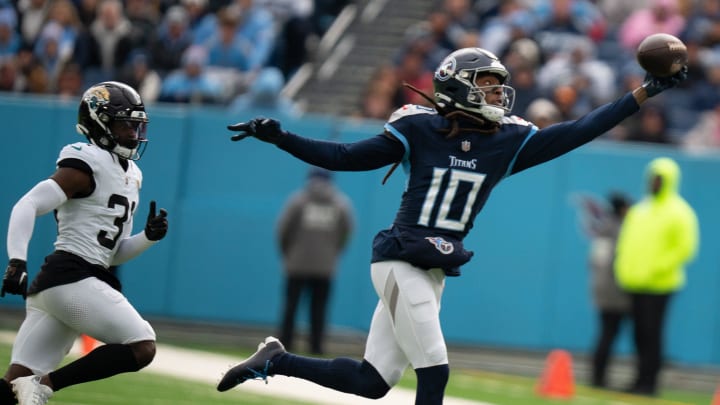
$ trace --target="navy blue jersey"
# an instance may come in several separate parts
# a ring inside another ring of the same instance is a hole
[[[516,117],[503,118],[501,130],[493,134],[465,131],[451,138],[447,136],[448,121],[433,110],[421,106],[407,105],[394,113],[384,128],[403,143],[405,151],[401,165],[408,176],[407,186],[394,223],[403,226],[418,226],[425,227],[462,239],[472,226],[473,220],[485,203],[495,185],[510,172],[513,162],[525,141],[539,130],[534,125]]]
[[[385,126],[385,133],[369,139],[353,143],[341,143],[313,140],[290,134],[282,139],[278,146],[306,162],[332,170],[370,170],[399,162],[409,178],[392,228],[379,233],[373,244],[373,261],[390,260],[403,260],[424,268],[442,267],[450,275],[457,275],[459,266],[468,261],[473,254],[463,248],[462,241],[472,227],[474,219],[486,202],[493,188],[504,178],[564,154],[603,134],[640,108],[633,96],[629,93],[619,100],[605,105],[577,120],[560,123],[540,130],[533,124],[515,116],[503,118],[499,130],[491,134],[475,131],[463,131],[453,137],[446,136],[451,123],[433,109],[414,105],[405,106],[395,112]],[[471,122],[460,122],[462,128],[471,127]]]

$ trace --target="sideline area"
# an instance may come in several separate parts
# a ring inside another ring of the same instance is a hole
[[[416,401],[414,391],[399,387],[395,387],[384,397],[378,400],[373,400],[339,392],[299,379],[281,376],[269,377],[267,384],[260,380],[248,381],[238,386],[234,390],[248,391],[260,395],[274,396],[310,402],[317,404],[338,405],[385,404],[412,404]],[[242,360],[241,358],[220,355],[159,344],[156,357],[146,370],[182,378],[205,382],[216,385],[225,371]],[[487,403],[456,398],[446,397],[444,401],[444,405],[492,405]]]
[[[299,379],[282,376],[268,377],[268,383],[258,380],[249,381],[237,386],[234,390],[251,392],[255,394],[304,401],[322,405],[405,404],[414,404],[415,392],[406,388],[395,387],[384,397],[378,400],[372,400],[349,394],[339,392]],[[223,373],[231,367],[243,360],[242,358],[182,348],[165,344],[158,344],[156,356],[152,363],[140,372],[151,372],[210,384],[214,387],[219,381]],[[449,397],[445,397],[444,405],[493,405],[488,403]],[[11,344],[15,336],[14,332],[0,331],[0,341]],[[82,354],[80,338],[71,349],[71,354],[78,355]]]
[[[157,332],[160,342],[156,359],[144,370],[207,383],[214,388],[224,372],[242,360],[242,358],[186,349],[172,343],[191,342],[232,347],[252,348],[274,331],[272,327],[260,325],[234,325],[161,319],[150,319],[151,323]],[[235,390],[281,398],[292,398],[318,404],[414,404],[414,390],[395,387],[381,400],[371,400],[330,390],[299,379],[277,376],[269,379],[267,385],[261,381],[249,381],[238,386]],[[454,369],[477,370],[533,378],[541,376],[546,365],[546,355],[545,351],[513,350],[448,344],[450,363]],[[669,363],[663,373],[663,384],[665,388],[705,392],[713,392],[719,387],[720,371],[717,367],[690,367]],[[326,351],[336,357],[361,358],[364,349],[365,337],[361,332],[335,329],[329,332]],[[12,343],[17,328],[22,321],[23,311],[14,309],[0,310],[0,341]],[[632,378],[633,362],[632,356],[620,356],[615,359],[609,378],[612,387],[621,387]],[[581,353],[573,353],[573,370],[577,384],[588,380],[590,369],[589,358]],[[491,405],[485,403],[456,398],[445,397],[445,405]],[[301,347],[304,338],[302,334],[298,337]]]

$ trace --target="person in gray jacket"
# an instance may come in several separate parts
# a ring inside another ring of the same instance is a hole
[[[310,352],[322,355],[325,330],[327,306],[331,287],[339,257],[346,246],[354,227],[354,221],[351,203],[347,197],[333,184],[331,172],[320,168],[312,168],[309,172],[306,186],[291,196],[279,217],[277,232],[278,243],[282,254],[284,267],[286,274],[286,292],[284,310],[280,327],[280,337],[286,348],[292,348],[295,329],[295,316],[302,292],[306,290],[310,293],[310,331],[309,336]]]
[[[619,193],[611,193],[608,197],[609,206],[606,208],[589,200],[585,201],[586,231],[591,239],[591,245],[589,257],[589,266],[591,270],[590,283],[594,305],[598,312],[599,330],[593,351],[591,385],[601,388],[607,387],[607,381],[606,376],[613,345],[623,320],[629,317],[630,309],[630,299],[628,294],[619,288],[615,278],[613,264],[615,256],[615,247],[620,227],[624,217],[631,203],[627,197]]]

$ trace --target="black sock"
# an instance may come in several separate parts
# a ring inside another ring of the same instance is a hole
[[[135,358],[133,351],[130,346],[121,344],[108,344],[99,347],[89,353],[85,356],[55,371],[49,373],[49,377],[53,385],[53,389],[57,391],[68,386],[103,379],[120,373],[138,371],[140,368]]]
[[[321,359],[298,356],[287,352],[276,359],[274,369],[275,373],[304,379],[335,390],[374,399],[380,398],[386,394],[390,388],[373,366],[366,361],[362,362],[347,358]]]
[[[9,382],[4,379],[0,379],[0,405],[13,405],[18,404],[14,394],[12,390]]]
[[[449,366],[446,364],[424,368],[415,369],[417,380],[416,398],[415,405],[442,405],[444,397],[445,388],[449,378]]]

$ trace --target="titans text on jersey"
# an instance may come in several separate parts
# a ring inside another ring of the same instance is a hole
[[[441,267],[450,275],[459,275],[457,266],[467,261],[472,254],[462,249],[462,241],[472,227],[474,219],[486,202],[492,190],[502,179],[566,153],[596,138],[639,109],[633,95],[629,93],[617,101],[604,105],[576,121],[563,122],[540,130],[536,125],[516,116],[503,117],[498,131],[492,134],[466,130],[453,137],[447,137],[449,121],[431,108],[408,104],[394,112],[385,126],[385,133],[354,143],[337,143],[308,139],[289,133],[277,144],[280,148],[309,163],[330,169],[356,171],[373,169],[399,162],[407,176],[407,183],[392,228],[380,232],[373,243],[373,261],[401,259],[423,268]],[[427,246],[427,252],[437,251],[426,238],[441,237],[458,245],[452,255],[432,254],[424,255],[418,246]],[[469,122],[464,125],[461,119],[461,127],[473,128],[473,124]]]

